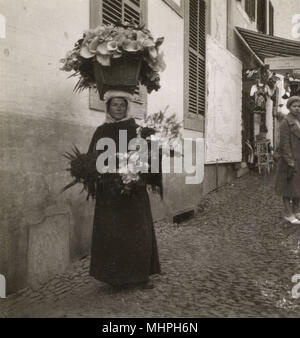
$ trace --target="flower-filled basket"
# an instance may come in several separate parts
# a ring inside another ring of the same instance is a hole
[[[163,53],[159,53],[159,48],[165,39],[159,38],[155,41],[149,30],[143,26],[139,26],[134,23],[119,23],[105,25],[101,25],[84,33],[83,38],[77,41],[73,50],[68,52],[66,58],[61,60],[64,64],[61,70],[75,72],[70,76],[80,76],[79,80],[74,89],[76,91],[80,91],[84,89],[97,87],[101,100],[106,91],[112,89],[119,89],[126,90],[133,93],[138,84],[146,86],[148,93],[160,89],[160,79],[159,72],[163,71],[166,66],[163,57]]]

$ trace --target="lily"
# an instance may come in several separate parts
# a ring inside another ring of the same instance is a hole
[[[128,52],[137,52],[142,49],[142,45],[138,41],[134,41],[127,39],[123,41],[123,49]]]
[[[159,53],[158,53],[155,59],[153,59],[149,60],[149,66],[156,72],[161,72],[165,70],[166,69],[166,65],[164,61],[164,56],[163,52]]]
[[[88,46],[83,46],[80,51],[80,56],[81,56],[86,59],[93,58],[91,57],[95,56],[95,51],[94,53],[89,50]]]
[[[106,66],[110,66],[111,64],[111,56],[109,55],[105,55],[97,54],[96,57],[97,60],[101,65]]]

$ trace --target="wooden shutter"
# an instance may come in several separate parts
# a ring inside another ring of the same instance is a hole
[[[204,0],[189,0],[188,3],[187,14],[185,17],[186,22],[188,22],[187,31],[188,35],[186,47],[188,51],[186,58],[187,65],[186,70],[188,92],[186,93],[188,100],[186,107],[187,111],[185,115],[185,125],[186,129],[203,130],[203,119],[205,114],[206,100],[206,19],[206,4]]]
[[[269,35],[273,36],[274,34],[274,8],[271,2],[269,4]]]
[[[122,9],[123,5],[122,0],[103,0],[102,3],[102,7],[100,7],[100,16],[99,20],[101,24],[106,24],[113,23],[118,20],[122,20],[123,16],[122,13]]]
[[[119,20],[125,22],[129,22],[133,19],[136,24],[140,24],[142,23],[147,24],[146,19],[147,15],[146,12],[147,0],[90,0],[91,6],[91,20],[90,27],[93,28],[100,24],[105,24],[114,23]],[[147,94],[146,89],[139,85],[135,92],[135,99],[133,104],[131,113],[137,118],[144,118],[146,111],[146,106]],[[99,100],[98,93],[94,90],[90,90],[90,108],[102,111],[104,110],[104,102]]]
[[[251,20],[255,21],[255,11],[256,3],[255,5],[256,0],[245,0],[245,10]]]

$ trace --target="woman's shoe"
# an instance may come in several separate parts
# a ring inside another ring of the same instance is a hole
[[[300,220],[298,219],[293,215],[292,216],[286,217],[283,218],[291,224],[296,225],[300,225]]]

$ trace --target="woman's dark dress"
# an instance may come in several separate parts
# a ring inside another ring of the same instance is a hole
[[[280,158],[277,167],[277,172],[275,182],[275,190],[278,195],[286,197],[300,198],[300,129],[297,125],[296,117],[289,113],[285,118],[280,128],[280,141],[279,152]],[[287,180],[288,172],[288,164],[294,164],[295,172],[291,180]]]
[[[156,238],[153,223],[151,208],[146,186],[140,186],[132,196],[125,196],[118,194],[114,194],[112,181],[120,176],[116,174],[105,174],[103,181],[97,187],[91,252],[90,275],[100,281],[115,285],[121,284],[132,283],[146,282],[150,274],[156,274],[160,273],[160,266]],[[101,125],[96,131],[92,139],[89,149],[89,153],[94,152],[98,140],[103,137],[107,137],[111,138],[115,141],[118,152],[119,144],[119,130],[127,130],[128,143],[131,139],[136,137],[136,129],[138,126],[133,119]],[[150,176],[153,174],[145,174]]]

